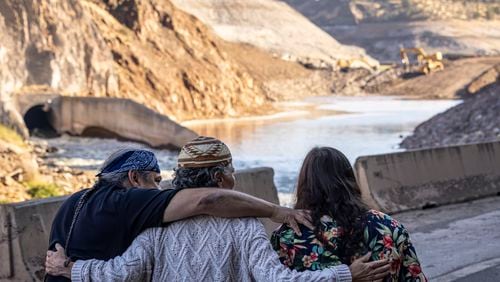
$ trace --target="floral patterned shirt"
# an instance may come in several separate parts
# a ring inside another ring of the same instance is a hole
[[[364,241],[360,243],[362,254],[356,254],[355,259],[370,251],[372,252],[371,260],[389,258],[391,262],[391,275],[384,281],[408,281],[423,282],[427,280],[421,269],[419,261],[406,229],[392,217],[376,210],[369,210],[363,220],[362,225],[364,229]],[[313,230],[301,226],[302,236],[296,235],[292,229],[284,225],[275,231],[272,236],[271,241],[273,248],[278,254],[281,262],[290,268],[298,271],[311,270],[320,270],[344,263],[349,264],[351,262],[342,262],[340,258],[339,245],[342,235],[342,230],[331,217],[324,215],[321,219],[323,240],[318,240]]]

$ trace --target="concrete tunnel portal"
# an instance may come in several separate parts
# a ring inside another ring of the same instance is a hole
[[[46,138],[51,138],[59,136],[57,132],[53,126],[51,120],[51,116],[52,112],[45,105],[39,104],[33,106],[27,110],[23,117],[26,126],[29,131],[30,136],[34,136]]]

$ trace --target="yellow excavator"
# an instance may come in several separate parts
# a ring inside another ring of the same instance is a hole
[[[421,48],[400,48],[400,55],[402,64],[404,65],[406,70],[410,70],[411,66],[410,61],[408,55],[410,53],[416,54],[417,58],[418,66],[418,71],[426,75],[432,72],[442,70],[444,69],[444,65],[442,61],[443,57],[441,52],[437,52],[433,54],[428,54]]]

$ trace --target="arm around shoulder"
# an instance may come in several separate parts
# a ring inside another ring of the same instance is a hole
[[[271,217],[277,205],[268,202],[244,193],[225,189],[211,188],[193,188],[189,189],[184,189],[178,192],[173,198],[165,210],[163,220],[165,222],[171,222],[198,215],[208,215],[231,218],[238,217]]]

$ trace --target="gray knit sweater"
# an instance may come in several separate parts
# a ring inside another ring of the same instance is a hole
[[[135,239],[132,244],[123,255],[106,261],[94,260],[78,261],[73,265],[71,277],[73,281],[212,281],[333,281],[338,282],[351,281],[351,276],[347,266],[343,265],[321,271],[313,271],[299,272],[293,271],[281,264],[276,253],[272,249],[265,232],[263,225],[255,218],[236,219],[227,219],[204,216],[185,220],[174,223],[165,228],[155,228],[146,230]]]

